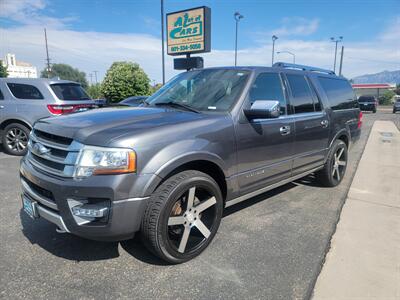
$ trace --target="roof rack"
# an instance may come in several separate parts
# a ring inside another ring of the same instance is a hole
[[[295,64],[280,62],[276,62],[278,63],[273,64],[273,67],[286,68],[295,69],[299,69],[305,71],[317,72],[330,74],[334,76],[335,72],[331,70],[324,69],[310,66]]]

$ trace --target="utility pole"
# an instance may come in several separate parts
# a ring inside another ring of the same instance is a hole
[[[165,1],[161,0],[161,34],[162,52],[162,80],[163,86],[165,83],[165,59],[164,42],[164,2]]]
[[[334,73],[336,69],[337,51],[337,46],[339,41],[340,43],[343,39],[343,36],[341,36],[338,38],[331,37],[331,41],[335,43],[335,49],[334,64],[334,71],[333,69]]]
[[[50,78],[50,76],[51,68],[49,55],[48,48],[47,35],[46,28],[44,28],[45,40],[46,51],[47,71],[47,77]]]
[[[90,84],[93,85],[93,79],[92,81],[93,75],[92,73],[89,73],[90,80]]]
[[[97,86],[97,75],[98,71],[93,71],[95,78],[95,82]]]
[[[342,46],[341,51],[341,56],[339,70],[339,76],[342,76],[342,68],[343,62],[344,50],[344,46]]]
[[[272,62],[271,67],[274,63],[274,59],[275,45],[275,41],[279,38],[275,35],[273,35],[272,38],[273,45],[272,46]]]
[[[236,22],[235,39],[235,60],[234,65],[237,66],[237,53],[238,37],[238,26],[240,19],[244,18],[245,17],[238,12],[235,12],[234,14],[234,18]]]

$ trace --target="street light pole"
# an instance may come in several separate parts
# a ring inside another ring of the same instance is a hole
[[[234,14],[234,18],[236,23],[235,38],[235,66],[237,66],[237,52],[238,36],[238,26],[240,19],[244,18],[245,17],[238,12],[235,12]]]
[[[295,64],[295,54],[289,51],[280,51],[276,52],[277,54],[286,53],[292,55],[293,59],[293,64]]]
[[[165,83],[165,63],[164,38],[164,2],[165,1],[161,0],[161,34],[162,52],[162,80],[163,86]]]
[[[334,71],[333,69],[334,73],[336,69],[337,51],[337,46],[339,41],[340,43],[343,39],[343,36],[338,37],[340,38],[336,38],[332,37],[329,39],[333,42],[335,42],[335,49],[334,64]]]
[[[273,45],[272,46],[272,62],[271,67],[274,63],[274,57],[275,49],[274,51],[275,47],[275,41],[279,38],[275,35],[273,35],[272,38]]]

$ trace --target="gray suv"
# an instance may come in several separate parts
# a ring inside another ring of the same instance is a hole
[[[129,239],[139,231],[145,244],[154,254],[171,263],[181,263],[199,255],[211,242],[217,231],[225,208],[292,181],[313,173],[323,185],[331,187],[338,185],[345,174],[349,147],[360,135],[361,115],[356,97],[348,81],[332,72],[310,67],[278,63],[271,67],[233,67],[201,69],[182,73],[171,80],[139,107],[124,107],[106,108],[78,114],[37,121],[30,136],[29,153],[21,160],[20,177],[23,190],[22,199],[24,210],[33,218],[41,217],[57,225],[59,232],[66,232],[90,239],[111,241]]]
[[[28,136],[34,122],[39,119],[46,117],[80,111],[95,107],[95,103],[90,98],[79,84],[75,82],[63,80],[45,79],[13,78],[0,78],[0,140],[6,153],[14,155],[25,155],[27,151]]]

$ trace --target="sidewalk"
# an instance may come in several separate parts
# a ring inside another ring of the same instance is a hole
[[[332,238],[330,250],[327,255],[326,260],[315,286],[313,299],[400,299],[400,132],[391,121],[376,121],[371,131],[368,141],[349,191],[348,197],[344,205],[336,231]]]

